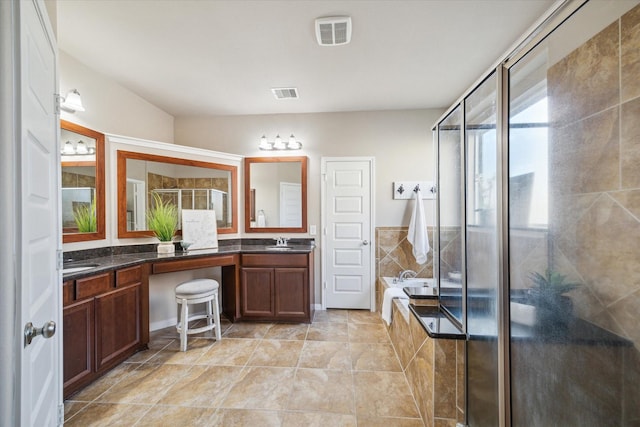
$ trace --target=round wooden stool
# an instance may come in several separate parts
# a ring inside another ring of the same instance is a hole
[[[181,310],[176,327],[180,335],[180,343],[181,351],[186,351],[187,347],[187,335],[204,332],[215,328],[216,340],[221,340],[219,307],[218,302],[218,294],[219,284],[216,280],[210,279],[195,279],[179,284],[175,289],[176,302],[180,305]],[[206,314],[196,315],[189,316],[189,304],[206,303],[207,309]],[[207,318],[207,325],[198,328],[189,329],[189,322]]]

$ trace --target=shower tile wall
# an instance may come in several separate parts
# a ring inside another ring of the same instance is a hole
[[[555,268],[585,285],[571,293],[576,315],[633,341],[635,348],[625,354],[623,391],[628,398],[623,409],[625,424],[640,423],[640,410],[636,402],[640,394],[640,321],[640,10],[637,6],[550,68],[547,76],[550,117],[555,120],[550,132],[550,182],[554,182],[549,215]],[[539,249],[531,251],[533,257],[546,259],[546,238],[542,237]]]

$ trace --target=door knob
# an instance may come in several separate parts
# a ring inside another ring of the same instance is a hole
[[[368,240],[365,240],[361,243],[365,246],[369,245],[369,244]]]
[[[45,338],[51,338],[55,334],[56,330],[56,324],[54,321],[50,321],[46,323],[41,328],[37,328],[30,322],[25,325],[24,333],[25,341],[24,346],[27,347],[36,336],[41,335]]]

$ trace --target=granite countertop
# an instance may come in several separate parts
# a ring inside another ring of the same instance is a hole
[[[108,250],[104,248],[94,251],[93,255],[88,251],[80,251],[64,255],[65,260],[64,267],[69,268],[85,266],[91,266],[92,268],[74,272],[63,273],[63,281],[73,280],[106,272],[138,265],[150,262],[169,262],[184,259],[195,259],[214,255],[240,254],[247,253],[290,254],[308,253],[314,250],[315,246],[313,242],[304,242],[289,244],[290,250],[275,250],[267,248],[275,246],[269,239],[265,242],[255,241],[261,239],[251,239],[246,243],[236,239],[229,244],[220,243],[220,247],[213,249],[208,249],[184,251],[179,248],[172,254],[158,254],[155,249],[156,245],[141,245],[137,247],[115,247]],[[123,253],[129,249],[130,253]]]
[[[467,335],[455,324],[448,317],[438,306],[416,306],[410,303],[409,307],[411,312],[417,319],[423,328],[431,338],[465,340]]]
[[[573,317],[565,327],[546,327],[530,326],[512,322],[510,326],[511,343],[540,342],[556,344],[619,347],[626,347],[634,345],[631,341],[579,318]],[[409,307],[412,313],[419,321],[427,333],[431,338],[452,339],[466,339],[466,334],[454,323],[449,318],[445,313],[436,306],[416,306],[411,304]],[[488,317],[472,317],[468,319],[471,340],[484,340],[497,339],[496,320]]]

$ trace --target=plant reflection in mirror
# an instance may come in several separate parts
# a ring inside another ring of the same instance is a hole
[[[92,232],[96,232],[97,228],[96,209],[96,199],[94,198],[91,203],[83,203],[79,205],[74,209],[73,214],[75,222],[80,233]]]
[[[161,242],[168,242],[172,241],[173,235],[177,229],[178,221],[178,215],[177,206],[170,202],[165,202],[157,193],[153,193],[153,206],[147,213],[147,223],[149,228]]]

